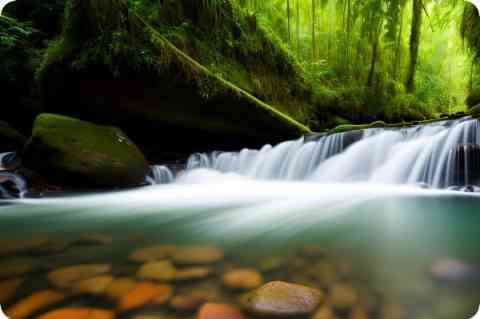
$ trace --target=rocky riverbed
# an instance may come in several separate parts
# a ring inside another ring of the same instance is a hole
[[[227,319],[262,318],[363,319],[374,318],[386,319],[433,318],[427,310],[414,307],[410,303],[415,296],[411,295],[410,300],[399,297],[395,298],[370,284],[360,269],[352,261],[332,256],[319,245],[306,245],[283,255],[267,255],[245,258],[236,251],[211,245],[175,245],[170,243],[147,241],[142,234],[130,234],[118,241],[110,235],[93,233],[79,236],[73,240],[40,236],[26,240],[2,240],[0,252],[0,302],[10,319],[26,319],[30,318],[49,319],[65,318],[98,319],[122,318],[143,319],[173,319],[178,318]],[[450,307],[457,305],[450,300]],[[405,284],[415,285],[412,281]]]

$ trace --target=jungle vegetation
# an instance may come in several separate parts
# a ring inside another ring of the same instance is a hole
[[[120,0],[128,3],[128,8],[159,35],[216,77],[226,80],[233,85],[315,130],[320,130],[342,124],[382,121],[389,123],[430,119],[464,110],[480,103],[480,19],[475,7],[461,0]],[[149,49],[132,48],[139,43],[123,37],[128,28],[97,39],[98,32],[92,34],[92,48],[85,50],[85,40],[75,41],[75,32],[84,33],[89,29],[84,22],[76,22],[69,18],[67,4],[67,15],[63,20],[63,33],[57,30],[58,18],[53,26],[31,14],[23,18],[17,13],[11,17],[19,19],[18,28],[26,30],[32,26],[44,35],[42,45],[33,47],[34,56],[29,61],[35,71],[37,81],[41,81],[46,65],[56,59],[64,65],[68,51],[76,56],[70,60],[70,67],[77,70],[92,59],[102,58],[105,63],[110,63],[112,74],[121,77],[121,65],[126,64],[143,71],[168,61],[159,61]],[[29,47],[14,39],[10,32],[1,38],[12,50]],[[59,12],[60,5],[73,1],[57,0],[40,1],[42,8],[55,7],[49,12]],[[218,91],[199,83],[200,95],[207,99]],[[72,24],[86,26],[74,31]],[[125,59],[126,63],[115,61],[119,56]],[[109,51],[101,50],[100,44]],[[33,3],[37,0],[22,0]]]

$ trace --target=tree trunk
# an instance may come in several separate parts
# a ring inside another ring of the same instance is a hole
[[[422,24],[422,0],[413,0],[412,11],[412,23],[410,39],[410,61],[406,83],[407,92],[411,93],[415,92],[415,76],[418,59],[418,55],[419,49],[421,32]]]
[[[401,64],[401,54],[402,56],[401,48],[404,20],[404,5],[402,5],[400,9],[400,27],[397,36],[397,40],[396,44],[394,61],[393,68],[392,76],[394,80],[397,80],[398,74],[398,70]]]
[[[288,35],[288,43],[290,47],[291,45],[291,11],[290,0],[287,0],[287,11]]]
[[[312,60],[315,60],[316,56],[316,34],[315,30],[316,26],[316,0],[312,0]]]
[[[300,57],[300,0],[297,0],[296,5],[296,25],[297,43],[297,56]]]

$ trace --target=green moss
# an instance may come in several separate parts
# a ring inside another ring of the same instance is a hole
[[[309,132],[308,128],[291,117],[259,99],[208,68],[177,47],[163,34],[118,0],[102,1],[101,9],[97,0],[80,1],[72,0],[68,6],[67,23],[63,37],[51,45],[38,72],[38,77],[48,108],[56,113],[71,114],[84,118],[95,118],[127,128],[127,132],[138,132],[144,127],[152,128],[162,126],[208,132],[228,138],[248,137],[269,142],[273,136],[277,139],[294,138]],[[99,81],[108,86],[99,93],[95,81]],[[77,96],[79,87],[83,87],[83,93]],[[85,23],[89,25],[88,30],[82,32]],[[175,31],[176,35],[181,39],[181,32]],[[152,135],[150,130],[145,135]],[[117,92],[122,92],[121,98]]]
[[[143,155],[124,133],[119,128],[101,126],[67,117],[53,114],[40,114],[35,121],[32,137],[25,149],[24,158],[24,165],[28,168],[38,171],[45,176],[68,185],[80,186],[111,187],[128,186],[142,184],[148,171],[148,165]]]

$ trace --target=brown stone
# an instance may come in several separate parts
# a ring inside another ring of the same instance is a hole
[[[143,248],[135,251],[130,255],[130,259],[136,262],[148,262],[162,260],[171,257],[174,252],[176,251],[177,247],[173,245],[157,245]]]
[[[312,318],[313,319],[337,319],[337,317],[334,311],[328,306],[323,306],[316,310]]]
[[[58,287],[64,288],[69,287],[74,283],[80,281],[92,278],[97,276],[102,275],[111,271],[111,265],[105,264],[89,264],[85,265],[80,265],[62,268],[53,271],[48,274],[48,278],[52,284]]]
[[[268,283],[249,294],[242,300],[247,310],[254,315],[269,317],[290,317],[310,315],[317,307],[324,298],[323,294],[320,290],[300,285],[277,281]]]
[[[132,290],[133,290],[136,285],[136,281],[130,278],[115,278],[105,290],[104,293],[107,297],[111,299],[116,300],[127,294]]]
[[[60,302],[65,299],[65,295],[59,292],[52,290],[45,290],[43,291],[37,292],[26,298],[19,301],[19,302],[8,308],[5,312],[9,318],[14,319],[23,319],[28,317],[38,311],[46,307],[56,303]]]
[[[114,313],[110,311],[101,309],[87,308],[63,308],[65,309],[60,309],[49,312],[37,318],[40,319],[114,319]]]
[[[242,313],[236,308],[230,305],[226,304],[208,303],[202,306],[197,317],[199,319],[245,319]]]
[[[355,289],[349,285],[340,283],[334,285],[331,289],[328,298],[328,303],[335,309],[341,311],[346,311],[352,309],[356,305],[359,300],[359,297]]]
[[[224,258],[224,254],[223,250],[213,246],[190,246],[181,248],[173,255],[173,259],[175,263],[185,265],[210,264],[218,262]]]
[[[136,284],[134,288],[120,299],[118,305],[118,311],[123,312],[142,307],[153,302],[158,297],[164,292],[161,286],[156,285],[152,283],[144,282]]]
[[[107,245],[112,244],[113,240],[112,236],[104,234],[96,233],[92,233],[88,234],[85,234],[81,235],[78,239],[73,242],[73,244],[78,245],[84,245],[88,246],[91,245],[95,246],[100,245]]]
[[[155,280],[167,282],[174,280],[176,275],[177,271],[171,262],[163,260],[165,261],[150,262],[143,265],[141,267],[137,273],[137,277],[141,279]]]
[[[11,279],[0,282],[0,304],[4,304],[6,303],[15,296],[18,289],[24,282],[24,278],[15,278]]]
[[[102,294],[108,287],[112,283],[114,279],[112,276],[105,275],[101,276],[95,277],[78,282],[74,284],[73,289],[74,292],[82,294],[90,294],[95,295]]]
[[[212,268],[208,267],[192,267],[194,268],[181,269],[177,270],[175,276],[175,281],[189,281],[198,280],[206,278],[211,275],[214,271]]]
[[[258,287],[263,284],[263,277],[259,272],[254,269],[238,269],[229,271],[223,275],[222,281],[225,286],[231,289],[238,290],[250,290]]]

